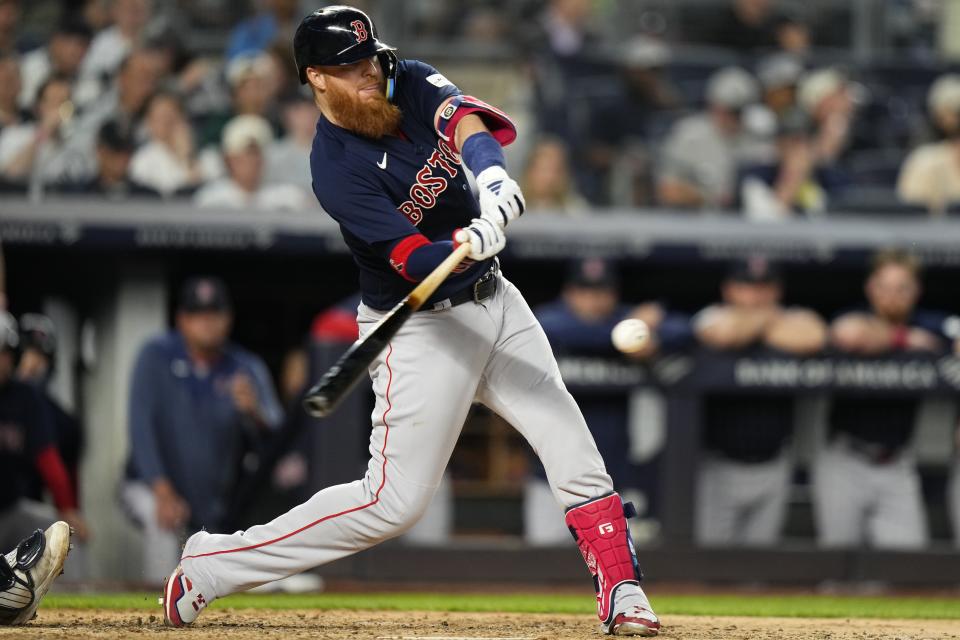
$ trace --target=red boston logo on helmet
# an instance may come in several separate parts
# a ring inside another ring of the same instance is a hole
[[[353,21],[350,23],[356,38],[357,43],[360,43],[366,41],[368,37],[368,33],[365,25],[363,21],[358,19]]]

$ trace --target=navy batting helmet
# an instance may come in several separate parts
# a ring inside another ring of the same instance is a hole
[[[297,28],[294,38],[294,55],[301,84],[306,84],[306,68],[313,65],[326,66],[346,65],[377,55],[387,79],[387,98],[392,97],[398,59],[394,48],[380,41],[376,29],[371,20],[363,11],[349,6],[335,5],[322,8],[305,17]]]

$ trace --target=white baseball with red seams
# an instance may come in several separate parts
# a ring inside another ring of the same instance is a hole
[[[478,400],[503,417],[522,433],[540,457],[557,500],[566,507],[612,491],[612,483],[579,408],[565,388],[546,336],[519,291],[500,275],[496,295],[480,303],[468,302],[445,310],[414,313],[370,368],[376,400],[366,476],[352,483],[327,488],[275,520],[228,536],[197,532],[185,545],[182,563],[184,573],[201,586],[207,601],[278,579],[336,560],[403,533],[418,520],[436,490],[472,403]],[[361,304],[358,319],[363,334],[384,315]]]

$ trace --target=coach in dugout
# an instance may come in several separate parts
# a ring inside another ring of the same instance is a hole
[[[793,466],[788,447],[793,431],[794,396],[786,394],[708,395],[704,408],[704,452],[698,476],[695,512],[695,534],[698,544],[766,546],[775,544],[780,538],[789,495]],[[824,349],[827,334],[825,323],[815,312],[806,309],[782,306],[783,287],[779,274],[764,257],[757,256],[733,265],[722,285],[722,302],[702,310],[693,320],[696,335],[702,344],[715,350],[730,351],[764,348],[798,356],[810,355]]]
[[[868,544],[875,547],[909,549],[922,548],[929,540],[918,471],[909,447],[920,402],[918,397],[862,396],[846,392],[834,395],[830,416],[830,443],[819,455],[814,466],[813,493],[819,543],[831,547],[850,547]],[[919,263],[914,256],[900,250],[884,250],[875,255],[865,288],[869,308],[843,313],[831,325],[831,341],[837,349],[848,354],[863,356],[881,356],[901,352],[945,353],[949,343],[943,333],[948,314],[916,307],[921,292]]]
[[[688,316],[664,309],[659,303],[651,302],[634,306],[621,301],[620,282],[614,263],[598,257],[588,257],[571,262],[561,296],[557,300],[538,307],[536,314],[556,356],[584,356],[593,358],[646,360],[662,353],[681,349],[692,341]],[[642,468],[630,461],[629,398],[625,391],[597,388],[592,390],[580,389],[574,395],[610,474],[616,490],[645,493],[637,496],[639,515],[645,519],[653,512],[655,481],[649,477],[653,468]],[[559,510],[548,485],[542,465],[533,460],[531,476],[524,487],[524,541],[534,545],[553,545],[570,542],[570,534],[557,514]],[[626,356],[617,351],[611,340],[611,331],[621,321],[630,317],[644,320],[650,328],[651,337],[640,351]]]
[[[0,549],[10,549],[36,528],[45,528],[58,519],[67,520],[81,540],[87,537],[86,526],[77,509],[73,486],[56,446],[56,437],[51,415],[37,390],[25,383],[15,379],[14,375],[20,340],[16,320],[8,313],[0,310]],[[39,474],[52,497],[59,514],[47,505],[30,498],[29,493],[35,472]]]
[[[147,582],[161,582],[168,568],[179,560],[183,535],[201,529],[218,531],[245,446],[256,441],[261,430],[276,429],[284,418],[267,368],[259,357],[227,341],[232,322],[232,307],[224,282],[214,277],[189,278],[181,291],[176,316],[176,329],[148,341],[139,352],[132,378],[129,409],[130,453],[122,499],[130,515],[144,530],[144,577]]]

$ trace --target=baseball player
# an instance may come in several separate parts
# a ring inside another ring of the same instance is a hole
[[[419,61],[398,59],[394,49],[380,41],[369,16],[352,7],[330,6],[310,14],[300,23],[293,41],[300,82],[309,85],[321,112],[310,158],[314,192],[325,210],[337,221],[359,269],[362,297],[357,320],[363,335],[461,243],[470,242],[470,256],[402,327],[370,369],[375,399],[368,471],[361,480],[325,489],[272,522],[230,535],[194,534],[185,545],[180,564],[168,578],[163,599],[166,623],[177,627],[192,623],[205,606],[215,599],[333,561],[403,533],[419,519],[437,487],[472,403],[478,400],[508,420],[525,436],[540,457],[556,499],[566,508],[566,521],[594,578],[601,629],[608,634],[656,636],[661,626],[640,586],[641,573],[625,519],[630,510],[616,493],[583,417],[563,383],[545,335],[518,290],[500,274],[495,256],[505,245],[504,229],[523,212],[524,201],[517,183],[506,173],[502,146],[515,140],[515,128],[505,113],[461,91],[436,70]],[[466,169],[476,176],[479,204],[467,183]]]

